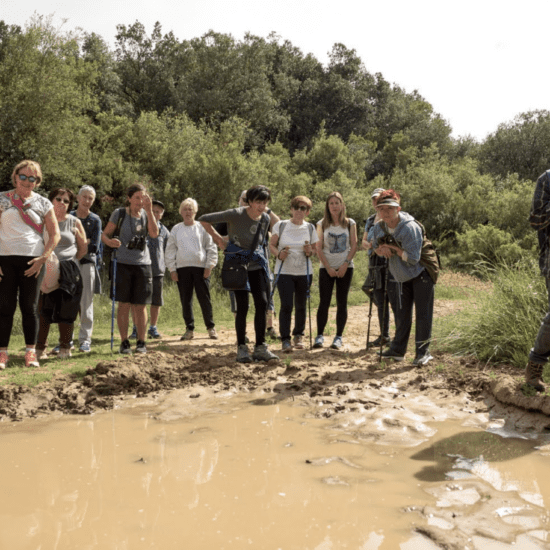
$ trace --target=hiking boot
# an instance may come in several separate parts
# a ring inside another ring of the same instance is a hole
[[[135,347],[135,352],[138,353],[146,354],[147,352],[146,344],[144,341],[138,340],[137,339],[136,349]]]
[[[526,384],[534,389],[538,392],[543,392],[547,389],[542,382],[542,377],[544,366],[543,364],[536,363],[532,361],[528,361],[526,366],[525,373]]]
[[[236,361],[240,363],[250,363],[252,362],[247,345],[243,344],[238,346]]]
[[[194,338],[194,332],[193,330],[187,329],[180,339],[180,341],[185,341],[190,340]]]
[[[324,339],[323,335],[317,335],[314,341],[313,348],[316,349],[322,348],[324,344]]]
[[[46,349],[36,349],[36,355],[38,360],[44,359],[48,359],[48,355],[47,354]]]
[[[151,325],[148,330],[147,336],[152,339],[159,339],[161,338],[161,334],[158,331],[157,327],[152,325]]]
[[[274,340],[280,339],[279,338],[279,336],[274,328],[275,327],[270,326],[272,327],[268,327],[266,332],[266,336]]]
[[[286,339],[282,341],[282,351],[286,353],[292,352],[292,347],[290,339]]]
[[[340,350],[342,348],[343,344],[342,337],[340,336],[335,336],[332,343],[330,347],[332,349]]]
[[[305,349],[305,347],[303,341],[303,336],[301,335],[295,335],[293,339],[293,347],[297,349]]]
[[[67,359],[71,357],[72,356],[70,348],[60,348],[60,350],[58,356],[59,359]]]
[[[119,353],[122,354],[131,355],[132,353],[131,346],[129,340],[130,339],[126,339],[122,341],[119,349]]]
[[[210,339],[218,339],[218,336],[215,328],[213,327],[209,329],[208,328],[208,332],[207,330]]]
[[[404,359],[404,355],[401,355],[395,352],[389,348],[381,353],[380,355],[382,359],[391,359],[395,361],[403,361]]]
[[[427,350],[423,353],[417,354],[414,360],[413,361],[413,366],[418,366],[420,367],[426,365],[429,361],[433,360],[433,355],[432,357],[428,350]]]
[[[137,328],[134,324],[132,332],[129,337],[129,339],[137,339]]]
[[[38,368],[40,366],[37,358],[35,350],[30,350],[26,352],[25,357],[25,366],[28,367]]]
[[[252,356],[253,360],[258,361],[269,361],[274,359],[279,360],[278,356],[270,352],[266,344],[261,344],[263,345],[258,345],[254,347],[254,351]]]
[[[0,370],[4,370],[6,367],[8,363],[8,355],[7,351],[0,351]]]
[[[371,342],[369,342],[368,349],[382,346],[390,343],[390,337],[388,336],[379,336],[378,338]]]

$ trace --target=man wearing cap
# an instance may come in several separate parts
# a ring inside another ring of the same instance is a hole
[[[368,238],[369,231],[380,219],[376,207],[376,201],[380,194],[385,191],[383,188],[376,188],[371,195],[372,203],[375,213],[367,219],[362,240],[362,248],[368,252],[369,256],[369,271],[363,287],[364,291],[368,294],[372,294],[371,298],[377,307],[380,330],[380,336],[372,342],[369,342],[369,347],[377,347],[389,343],[390,339],[389,332],[389,323],[390,319],[389,310],[389,304],[385,299],[385,290],[387,266],[387,259],[372,252],[372,245]],[[386,309],[384,314],[384,305],[385,303]]]
[[[151,260],[153,289],[150,310],[150,326],[147,333],[149,338],[157,339],[161,338],[157,325],[161,306],[163,305],[163,286],[164,274],[166,269],[165,258],[165,252],[169,235],[169,231],[161,222],[165,209],[164,204],[158,200],[152,200],[152,210],[159,229],[158,237],[155,238],[147,237],[147,244],[149,249]],[[130,338],[137,338],[137,330],[135,324]]]
[[[377,198],[376,209],[381,221],[373,225],[368,237],[376,254],[387,258],[390,275],[387,289],[396,324],[396,331],[389,348],[382,353],[381,357],[397,361],[403,361],[405,355],[412,326],[413,306],[416,315],[415,338],[415,358],[412,365],[423,366],[433,359],[429,351],[432,330],[434,297],[434,281],[424,266],[420,263],[423,240],[423,232],[421,227],[410,214],[401,211],[399,194],[390,189],[382,192]]]

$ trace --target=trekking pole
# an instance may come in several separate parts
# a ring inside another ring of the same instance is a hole
[[[312,335],[311,309],[310,289],[311,285],[309,274],[309,257],[306,256],[306,266],[307,288],[307,295],[306,293],[308,305],[309,325],[309,330],[310,350],[313,350]],[[305,244],[308,245],[310,241],[305,241]]]
[[[114,334],[114,329],[115,307],[116,283],[116,267],[117,262],[116,257],[116,248],[113,252],[112,257],[113,274],[112,281],[112,301],[111,324],[111,353],[113,352]]]
[[[368,327],[366,345],[366,349],[368,350],[369,349],[370,339],[370,332],[372,315],[373,303],[373,293],[372,290],[369,294],[369,301],[370,301],[368,317]]]
[[[382,361],[382,352],[384,339],[383,334],[386,318],[386,313],[388,308],[388,277],[389,271],[388,262],[386,259],[386,269],[384,285],[383,311],[382,316],[382,327],[380,327],[380,331],[381,335],[380,340],[379,363]]]
[[[281,260],[281,262],[280,266],[273,283],[270,299],[272,300],[275,292],[277,283],[285,260]],[[288,246],[283,249],[288,251],[289,247]]]

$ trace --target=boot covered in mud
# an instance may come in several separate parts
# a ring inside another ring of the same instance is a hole
[[[542,382],[542,377],[544,366],[543,364],[536,363],[532,361],[528,361],[526,368],[525,373],[526,384],[534,389],[538,392],[543,392],[547,389]]]
[[[271,352],[268,348],[266,344],[261,344],[263,345],[258,345],[254,347],[254,351],[252,357],[253,361],[262,361],[279,360],[279,357]]]

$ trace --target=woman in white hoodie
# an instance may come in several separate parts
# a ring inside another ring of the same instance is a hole
[[[217,339],[210,295],[210,275],[218,260],[217,248],[212,239],[200,223],[194,220],[199,206],[193,198],[187,198],[180,205],[179,212],[184,221],[172,227],[165,252],[165,260],[173,281],[177,282],[181,301],[186,330],[180,340],[191,340],[194,336],[193,291],[195,291],[200,305],[204,321],[210,338]]]

